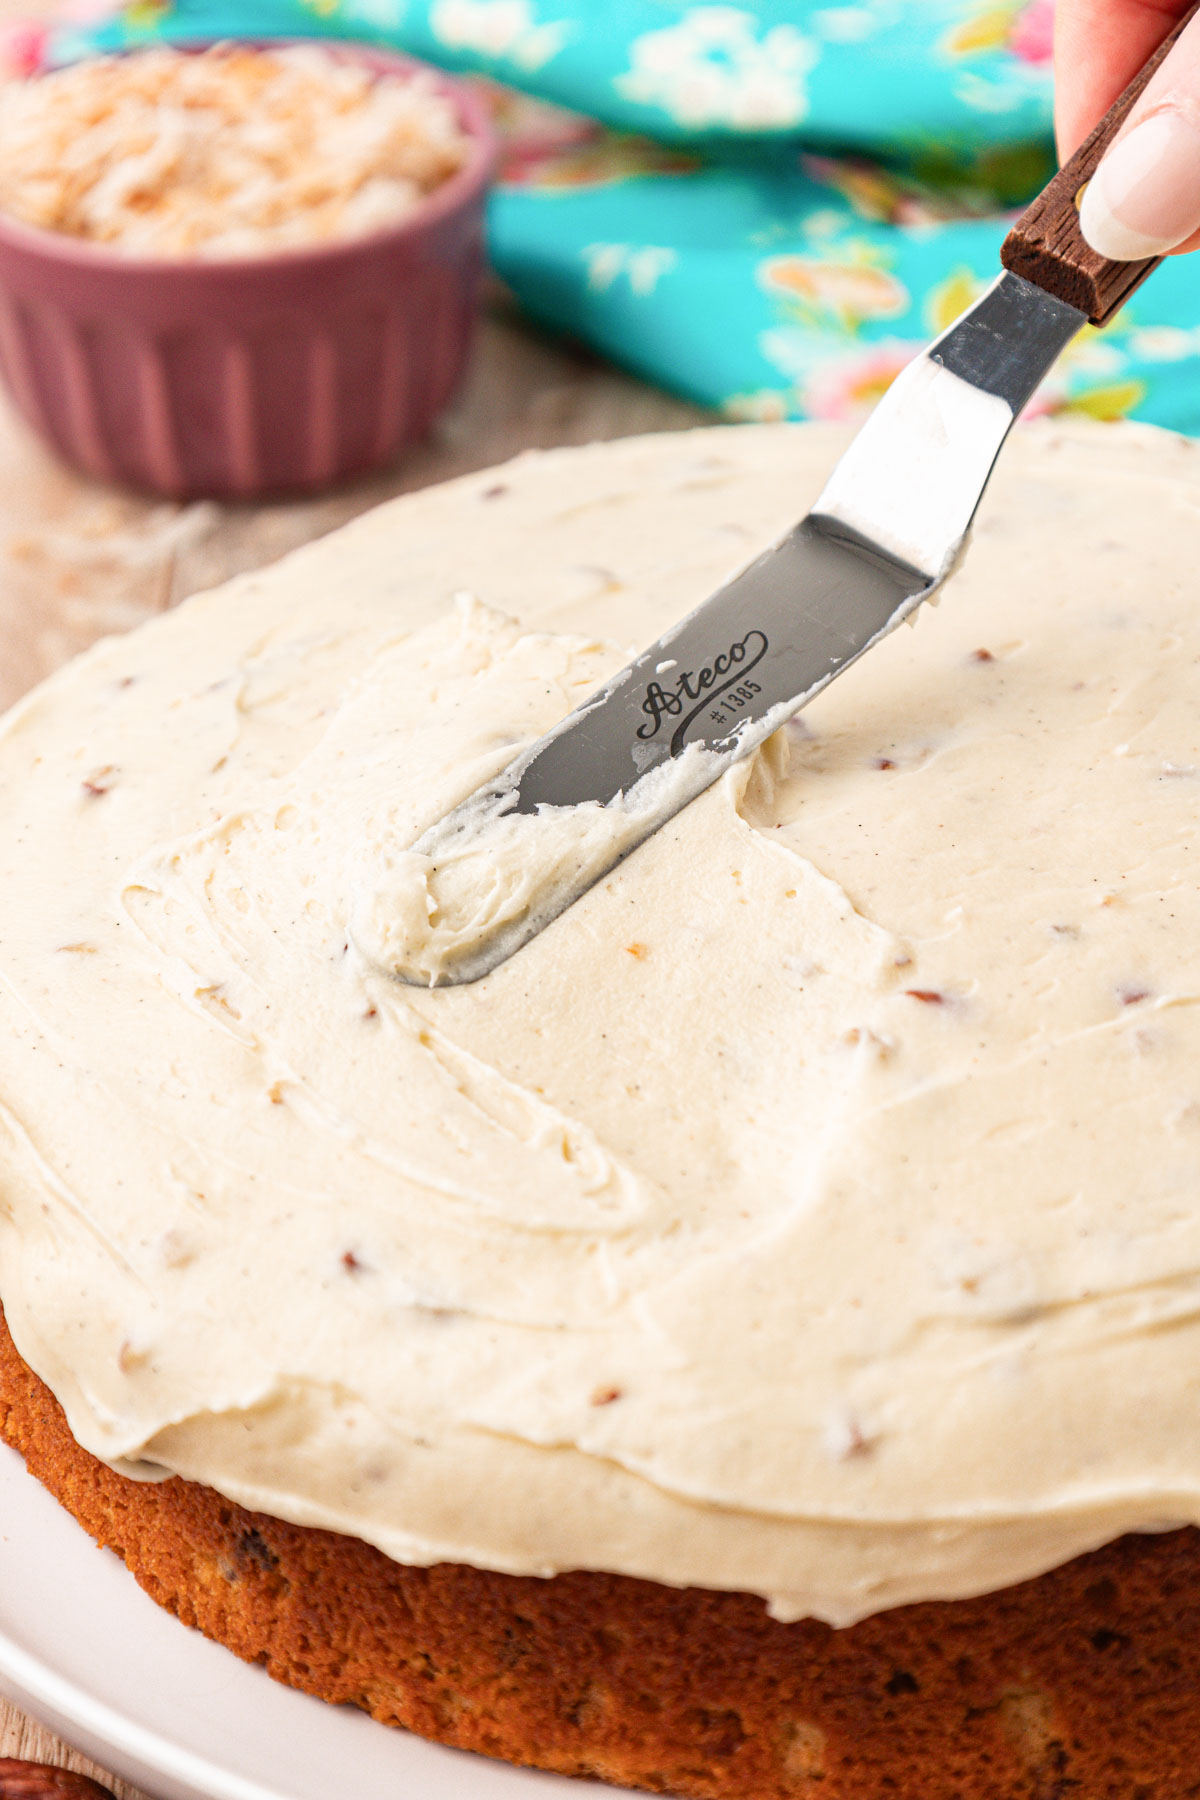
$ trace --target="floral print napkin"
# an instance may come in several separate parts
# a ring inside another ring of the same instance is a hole
[[[506,152],[490,212],[494,267],[535,318],[587,341],[633,370],[735,419],[856,416],[870,406],[907,359],[993,278],[1011,210],[1034,193],[1052,169],[1050,56],[1053,0],[750,0],[741,6],[669,0],[131,0],[74,0],[59,28],[10,37],[9,55],[32,65],[145,41],[324,35],[378,41],[487,81]],[[1084,331],[1034,401],[1034,410],[1140,417],[1200,435],[1200,291],[1194,258],[1168,261],[1105,332]]]

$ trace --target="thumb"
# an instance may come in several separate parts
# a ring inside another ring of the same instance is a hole
[[[1100,254],[1115,261],[1139,261],[1189,246],[1200,229],[1200,14],[1191,21],[1155,75],[1088,185],[1080,207],[1080,225],[1086,241]]]

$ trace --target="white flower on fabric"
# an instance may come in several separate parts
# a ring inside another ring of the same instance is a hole
[[[407,10],[408,0],[348,0],[345,12],[347,21],[384,30],[393,30],[399,27]]]
[[[473,51],[495,59],[505,59],[528,73],[542,68],[561,50],[571,28],[568,22],[539,23],[530,0],[434,0],[428,21],[434,33],[449,49]]]
[[[954,92],[956,98],[977,112],[999,116],[1027,104],[1031,96],[1048,89],[1049,76],[1044,66],[1009,62],[997,73],[987,76],[977,73],[963,73],[955,83]]]
[[[784,376],[795,381],[805,381],[821,357],[829,354],[828,344],[824,336],[803,327],[779,326],[759,333],[758,345],[763,358]]]
[[[845,212],[831,207],[815,211],[807,216],[803,222],[803,231],[806,238],[813,241],[836,238],[847,228],[847,217]]]
[[[1107,377],[1117,377],[1125,367],[1125,356],[1115,343],[1082,335],[1073,345],[1070,366],[1074,370]]]
[[[805,79],[820,55],[817,46],[793,25],[779,24],[762,32],[753,14],[736,7],[718,5],[692,7],[678,24],[642,35],[632,43],[631,69],[615,81],[619,92],[631,101],[663,107],[680,124],[691,129],[722,127],[746,130],[778,129],[796,126],[807,113],[808,101]]]
[[[813,30],[829,42],[841,44],[851,44],[863,42],[877,30],[878,20],[866,7],[849,5],[819,11],[811,16],[810,22]]]
[[[1200,354],[1200,332],[1170,325],[1154,327],[1146,327],[1133,331],[1129,341],[1129,349],[1135,357],[1154,362],[1169,362]]]
[[[598,243],[588,246],[583,252],[588,268],[588,286],[592,292],[605,292],[612,288],[622,276],[626,277],[633,294],[642,299],[653,295],[661,278],[677,266],[678,254],[673,248],[659,246],[638,246],[622,243]]]

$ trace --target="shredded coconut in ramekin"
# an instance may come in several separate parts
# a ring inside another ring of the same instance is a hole
[[[381,75],[358,62],[309,45],[266,50],[224,44],[197,54],[162,48],[84,62],[0,89],[0,209],[31,225],[102,243],[131,255],[173,257],[243,257],[357,237],[395,224],[466,163],[469,145],[452,104],[426,72]]]

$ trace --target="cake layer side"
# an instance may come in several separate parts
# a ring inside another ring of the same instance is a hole
[[[313,548],[98,646],[0,721],[0,1284],[15,1345],[61,1402],[77,1442],[123,1474],[174,1472],[250,1509],[367,1541],[408,1567],[452,1563],[537,1578],[582,1569],[766,1597],[776,1617],[847,1623],[898,1605],[996,1592],[1129,1533],[1200,1523],[1194,1392],[1200,1340],[1200,890],[1192,870],[1200,792],[1200,626],[1193,597],[1198,448],[1150,431],[1052,426],[1013,434],[962,570],[940,606],[885,642],[485,982],[424,993],[393,979],[426,887],[409,879],[420,833],[786,526],[816,494],[841,441],[825,428],[724,428],[553,453],[399,500]],[[522,905],[523,858],[494,861],[495,905]]]
[[[840,1631],[816,1621],[780,1624],[754,1596],[668,1588],[620,1576],[583,1572],[538,1580],[452,1565],[408,1569],[362,1541],[248,1512],[205,1487],[176,1478],[150,1485],[118,1474],[77,1445],[52,1394],[21,1360],[0,1316],[0,1435],[88,1532],[118,1555],[157,1603],[286,1684],[445,1744],[540,1768],[698,1800],[890,1800],[897,1794],[931,1800],[1183,1800],[1195,1794],[1200,1742],[1200,1532],[1129,1537],[994,1597],[900,1608]]]

